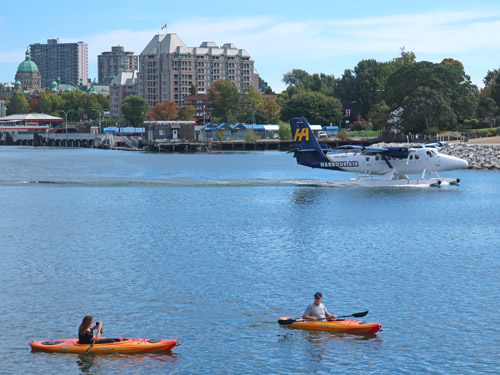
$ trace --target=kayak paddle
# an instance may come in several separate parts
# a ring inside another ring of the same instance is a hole
[[[295,323],[293,322],[307,321],[309,320],[299,319],[301,318],[298,319],[291,317],[283,317],[278,320],[279,325],[289,325]],[[337,318],[357,317],[355,318],[363,317],[367,315],[369,311],[365,311],[363,312],[356,313],[349,315],[339,316],[338,315],[336,319],[339,319]],[[326,319],[330,319],[332,318],[328,318]],[[334,321],[335,319],[332,319]]]
[[[363,311],[365,312],[355,313],[351,315],[339,316],[336,317],[339,318],[356,317],[363,317],[367,315],[369,311]]]
[[[93,340],[90,346],[84,354],[87,355],[90,351],[94,345],[95,344],[95,340],[94,342]],[[102,327],[101,329],[101,334],[102,332]],[[97,324],[99,324],[98,322]],[[93,329],[92,330],[93,332]]]
[[[94,345],[95,341],[92,341],[92,342],[90,346],[86,351],[84,354],[85,355],[87,355],[90,351]]]

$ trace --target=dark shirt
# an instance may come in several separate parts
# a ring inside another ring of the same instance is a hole
[[[79,334],[79,343],[82,344],[91,344],[91,340],[93,336],[93,332],[91,331],[87,331],[82,335]]]

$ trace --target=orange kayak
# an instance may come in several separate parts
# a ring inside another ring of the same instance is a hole
[[[177,340],[171,339],[158,339],[136,338],[115,338],[115,342],[105,343],[95,343],[89,352],[92,353],[135,353],[154,352],[169,351],[177,344]],[[31,341],[30,345],[33,351],[41,351],[67,353],[86,353],[91,344],[79,344],[77,338],[71,338],[69,339]]]
[[[280,317],[278,321],[279,325],[287,325],[294,328],[309,330],[352,333],[375,333],[379,331],[381,327],[381,323],[367,323],[363,321],[347,319],[327,320],[321,320],[317,321],[298,319],[291,317]]]

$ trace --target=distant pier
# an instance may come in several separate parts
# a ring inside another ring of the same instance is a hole
[[[152,152],[181,153],[210,152],[211,151],[265,151],[269,150],[284,151],[289,151],[293,149],[292,141],[270,140],[259,140],[255,142],[239,141],[182,141],[160,142],[151,142],[147,144],[147,149]],[[321,142],[332,148],[342,145],[350,144],[363,145],[367,146],[373,144],[374,140],[346,141],[332,141],[322,140]]]
[[[258,140],[254,142],[249,142],[242,140],[221,141],[205,140],[172,140],[164,142],[153,142],[140,139],[133,137],[117,136],[88,133],[59,133],[39,134],[35,133],[31,134],[4,134],[0,138],[0,145],[10,145],[27,146],[93,148],[94,147],[113,149],[136,151],[145,151],[163,153],[190,153],[220,151],[265,151],[269,150],[282,151],[289,151],[293,149],[292,141],[284,141],[272,139]],[[322,139],[321,142],[332,148],[342,145],[351,144],[363,145],[367,146],[373,144],[374,140],[339,141]]]

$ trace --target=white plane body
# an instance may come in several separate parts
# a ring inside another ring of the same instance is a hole
[[[352,145],[338,147],[332,150],[327,149],[325,145],[320,145],[314,136],[305,118],[295,118],[290,121],[294,144],[294,154],[299,164],[315,168],[343,171],[355,173],[358,178],[353,180],[339,181],[333,184],[347,184],[365,186],[395,186],[424,185],[459,184],[459,178],[440,178],[438,172],[467,168],[468,164],[465,160],[440,153],[439,148],[444,144],[440,143],[427,144],[423,146],[373,147],[368,147]],[[412,178],[407,175],[420,175]],[[426,176],[434,174],[434,178]],[[374,175],[380,178],[374,179]]]

